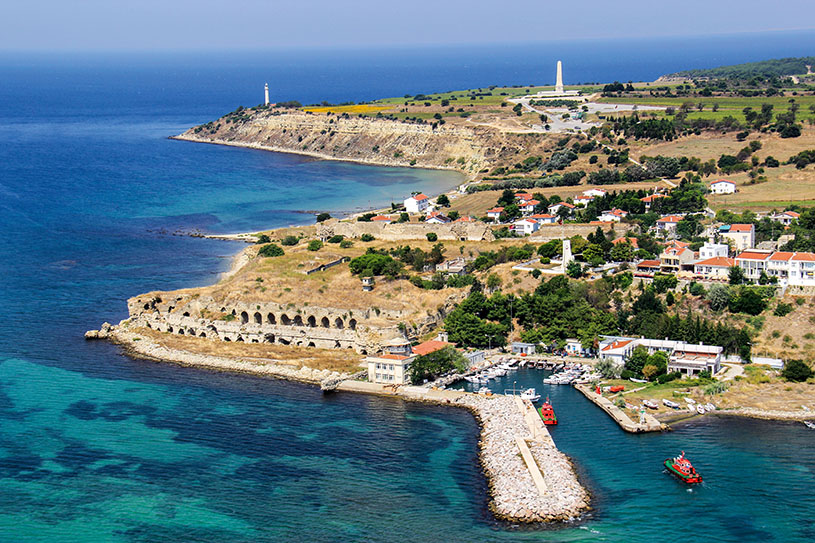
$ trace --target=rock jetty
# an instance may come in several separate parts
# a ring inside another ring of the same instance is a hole
[[[498,395],[490,396],[466,394],[451,403],[470,409],[481,423],[480,458],[489,482],[491,497],[490,507],[494,515],[501,520],[532,523],[574,520],[589,509],[589,495],[579,482],[569,458],[557,449],[542,423],[539,428],[531,428],[514,397]],[[536,465],[532,469],[539,469],[545,483],[545,491],[541,492],[523,459],[519,449],[518,436],[525,442],[532,454]]]

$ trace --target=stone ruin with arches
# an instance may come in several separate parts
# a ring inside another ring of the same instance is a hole
[[[363,310],[343,309],[305,305],[297,307],[292,304],[284,305],[271,302],[252,302],[244,301],[228,302],[218,301],[209,296],[173,293],[152,293],[128,299],[129,326],[143,327],[167,333],[233,342],[277,344],[328,349],[352,349],[363,355],[379,353],[387,342],[393,339],[419,335],[435,327],[456,304],[451,299],[434,314],[428,314],[417,323],[408,326],[399,324],[408,318],[417,316],[406,311],[371,308]]]

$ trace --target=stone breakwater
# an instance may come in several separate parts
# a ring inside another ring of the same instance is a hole
[[[557,449],[541,422],[542,432],[533,433],[512,397],[498,395],[489,397],[475,394],[465,394],[451,403],[470,409],[476,415],[482,428],[480,446],[481,461],[488,480],[492,499],[490,505],[493,515],[502,520],[520,522],[549,522],[574,520],[589,509],[589,495],[579,482],[569,458]],[[521,456],[516,437],[520,437],[525,440],[545,481],[546,491],[541,493]]]
[[[313,369],[306,366],[278,363],[273,360],[240,359],[201,354],[182,350],[168,348],[152,342],[140,335],[117,328],[103,325],[103,329],[85,337],[89,339],[107,339],[122,346],[128,355],[138,358],[159,361],[167,361],[182,365],[215,370],[260,375],[313,384],[327,383],[350,378],[350,374],[324,370]]]

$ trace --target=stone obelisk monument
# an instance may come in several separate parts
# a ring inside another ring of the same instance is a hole
[[[557,62],[557,68],[556,81],[555,92],[558,94],[563,94],[564,90],[562,72],[562,63],[559,59]]]
[[[270,104],[269,95],[269,90],[268,83],[266,83],[264,89],[265,92],[264,97],[264,105],[268,106]]]

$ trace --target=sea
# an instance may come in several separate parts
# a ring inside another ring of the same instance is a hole
[[[478,427],[468,411],[345,393],[325,395],[312,386],[131,359],[110,343],[84,341],[83,332],[126,317],[126,298],[142,292],[212,284],[243,245],[185,235],[190,232],[227,233],[313,222],[315,212],[347,213],[400,200],[415,190],[438,193],[462,182],[457,173],[372,166],[170,140],[166,137],[262,99],[263,84],[269,82],[273,100],[342,102],[475,87],[553,83],[556,59],[563,60],[565,83],[650,80],[670,71],[813,53],[815,32],[683,38],[363,50],[301,50],[169,52],[0,52],[0,543],[371,541],[425,542],[518,541],[565,542],[812,541],[815,537],[815,434],[801,424],[707,416],[663,434],[628,435],[572,388],[543,386],[541,373],[526,369],[512,376],[513,386],[534,386],[552,399],[561,424],[551,431],[556,445],[569,455],[593,498],[593,510],[577,523],[548,526],[519,526],[496,521],[487,510],[486,483],[477,459]],[[684,449],[706,480],[691,489],[662,472],[662,461]]]

